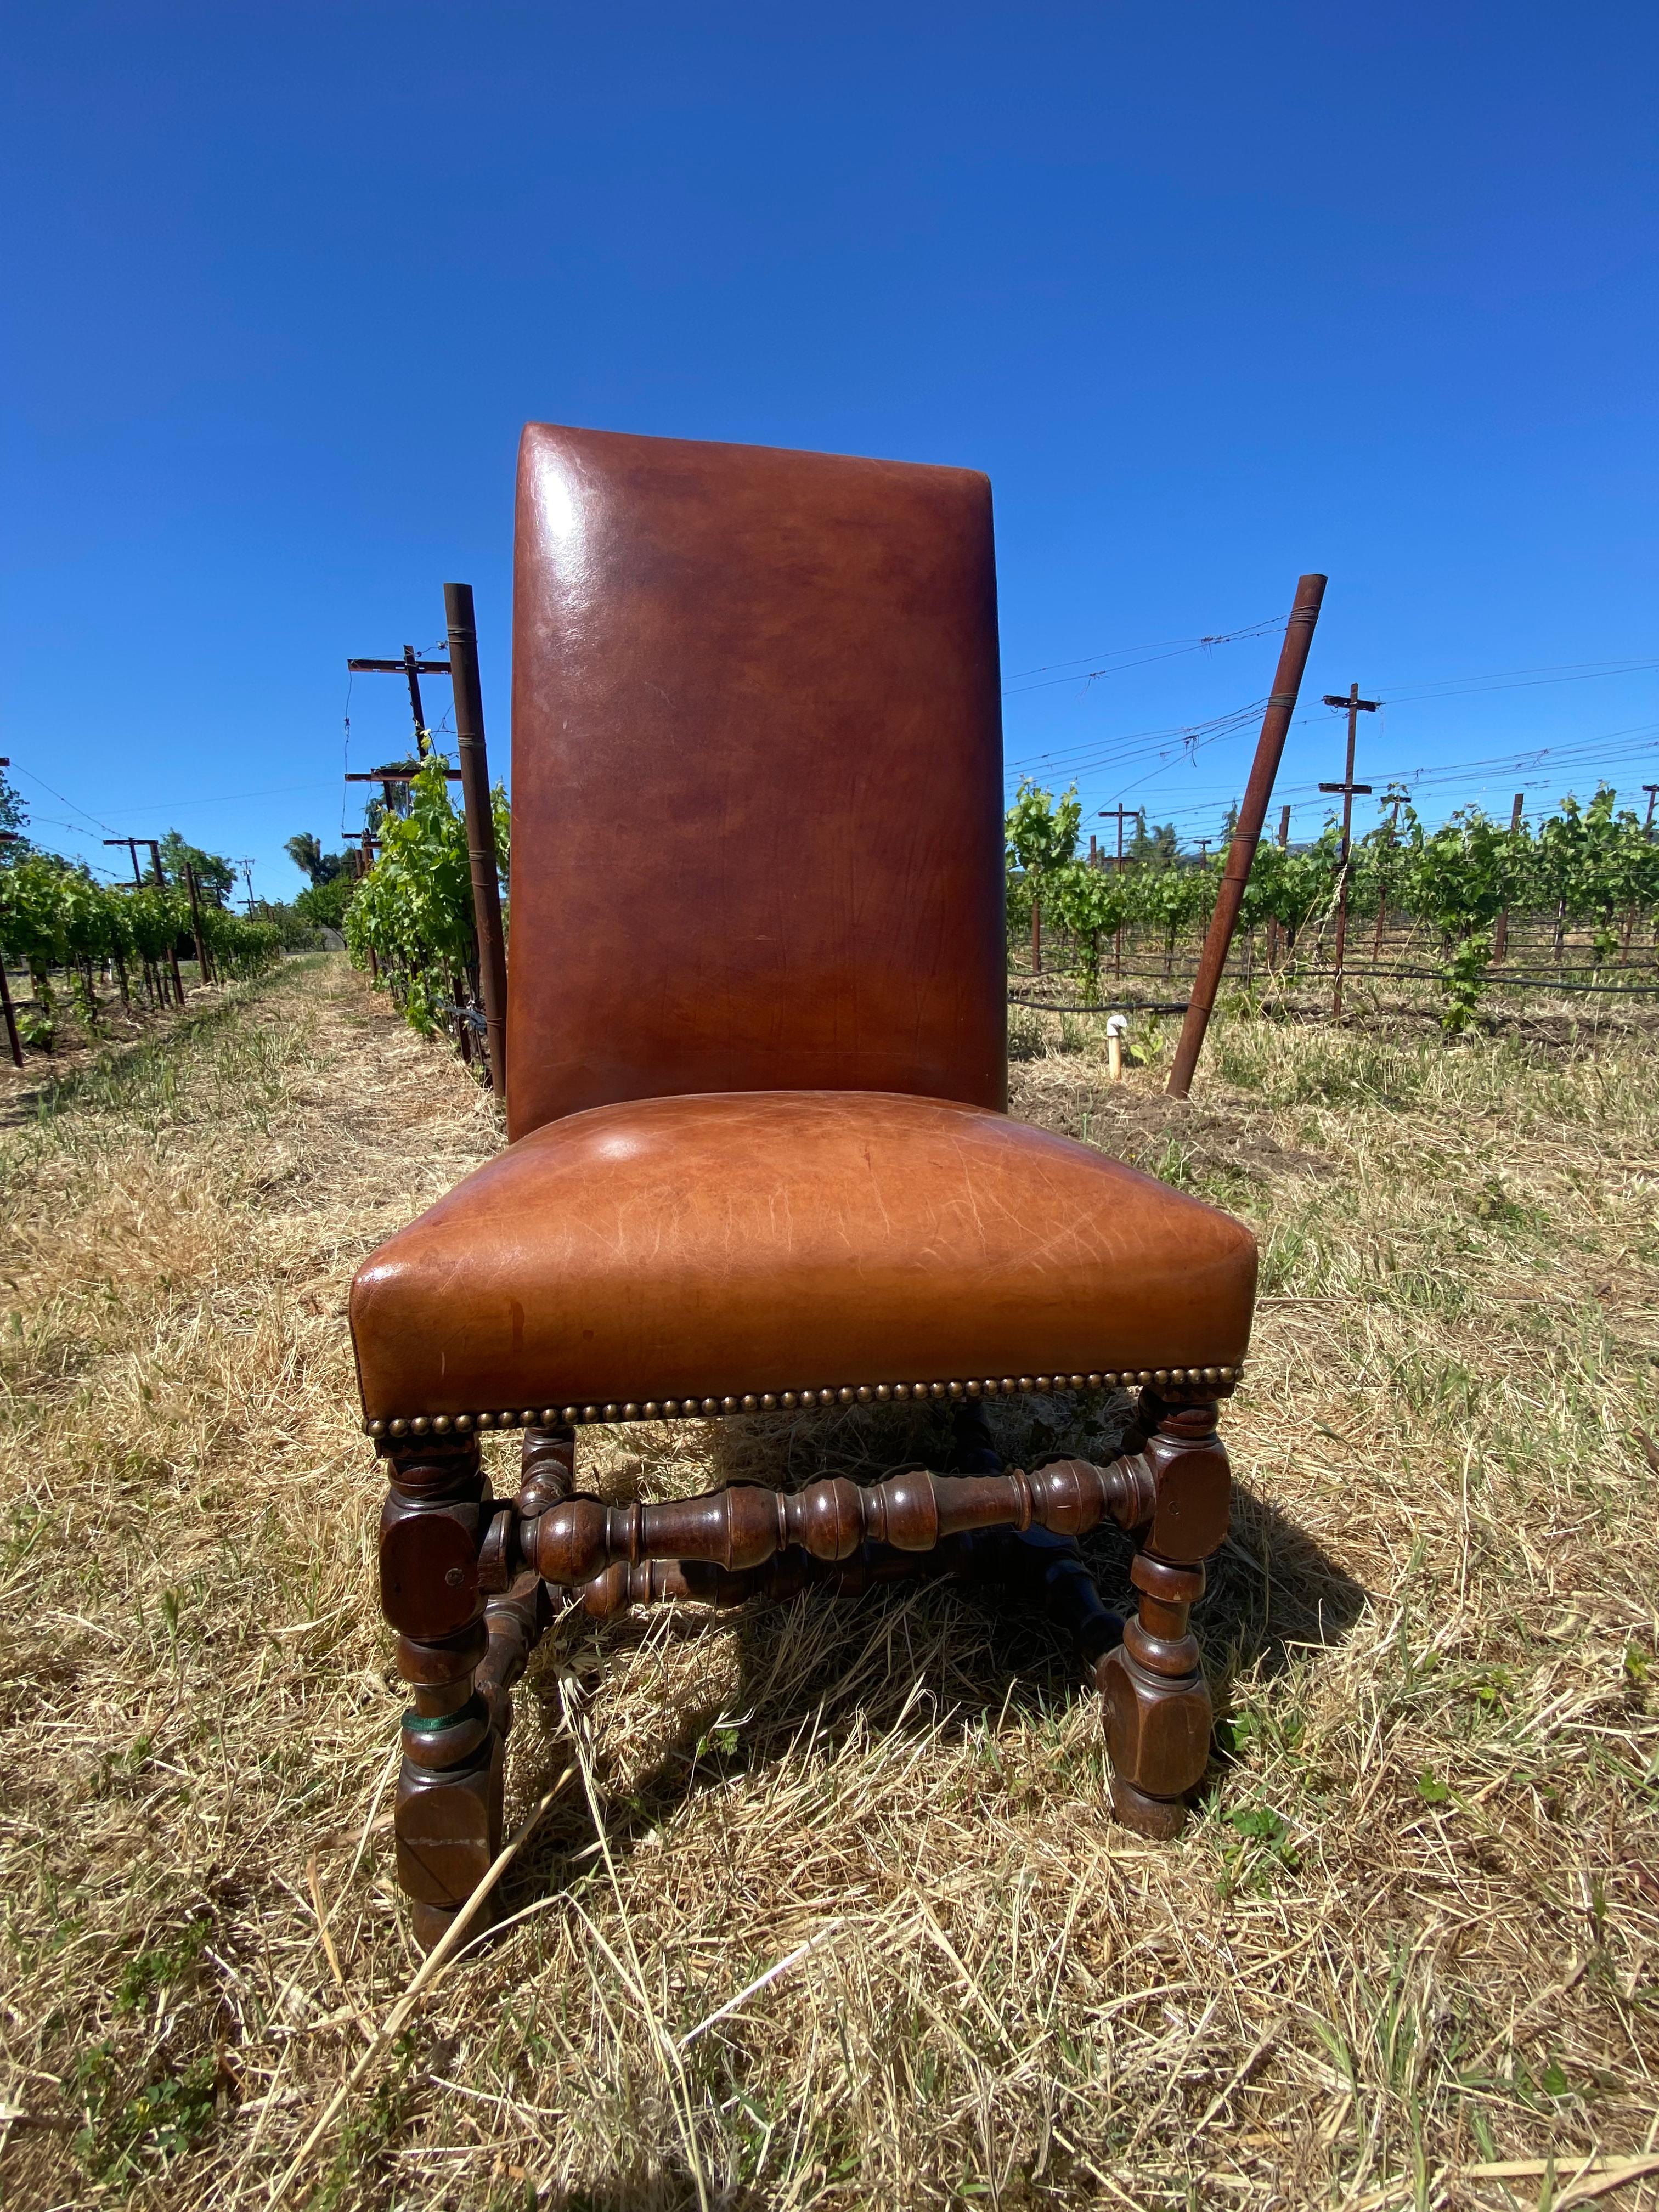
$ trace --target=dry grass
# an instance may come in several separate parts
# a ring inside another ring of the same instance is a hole
[[[520,1697],[510,1790],[521,1809],[568,1763],[574,1725],[593,1790],[568,1790],[506,1882],[514,1928],[451,1970],[346,2107],[293,2192],[319,2207],[884,2203],[1565,2206],[1607,2185],[1589,2158],[1659,2153],[1654,1956],[1659,1940],[1659,1678],[1655,1632],[1659,1095],[1651,1040],[1626,1027],[1458,1046],[1375,1020],[1346,1032],[1223,1024],[1195,1109],[1168,1108],[1150,1068],[1115,1091],[1086,1050],[1020,1061],[1018,1107],[1221,1198],[1262,1233],[1266,1294],[1249,1377],[1227,1421],[1243,1496],[1200,1625],[1225,1719],[1201,1812],[1180,1844],[1155,1849],[1107,1826],[1097,1713],[1043,1626],[945,1588],[715,1620],[668,1612],[551,1636]],[[489,1103],[328,961],[309,962],[79,1076],[0,1139],[6,1200],[0,1413],[4,1422],[3,2203],[259,2206],[415,1968],[391,1886],[386,1792],[399,1705],[367,1561],[378,1474],[356,1433],[343,1291],[358,1256],[496,1144]],[[928,1440],[852,1418],[607,1431],[583,1449],[611,1492],[699,1488],[714,1471],[873,1466]],[[1005,1421],[1011,1449],[1108,1439],[1114,1409],[1056,1401]],[[1103,1581],[1123,1592],[1125,1553],[1103,1545]],[[1653,2203],[1655,2179],[1598,2200]]]

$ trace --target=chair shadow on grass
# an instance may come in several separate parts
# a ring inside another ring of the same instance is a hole
[[[555,1625],[515,1696],[521,1719],[509,1749],[509,1803],[532,1802],[568,1761],[557,1671],[572,1670],[600,1698],[630,1676],[645,1683],[632,1756],[601,1757],[599,1780],[612,1861],[625,1859],[697,1794],[778,1762],[810,1734],[821,1747],[936,1730],[955,1742],[995,1732],[1005,1721],[1045,1722],[1094,1692],[1066,1637],[1024,1598],[989,1583],[921,1577],[848,1597],[820,1587],[788,1603],[720,1614],[696,1607],[636,1609],[601,1623],[574,1613]],[[1267,1684],[1288,1674],[1297,1650],[1341,1644],[1364,1609],[1369,1595],[1300,1526],[1260,1494],[1236,1483],[1231,1534],[1209,1566],[1210,1589],[1193,1620],[1217,1703],[1219,1742],[1198,1798],[1212,1795],[1222,1766],[1235,1680],[1247,1673]],[[805,1418],[757,1417],[714,1425],[708,1480],[791,1486],[830,1474],[870,1482],[904,1463],[949,1468],[951,1441],[947,1412],[893,1407]],[[989,1409],[998,1447],[1011,1468],[1060,1450],[1109,1460],[1129,1417],[1127,1399],[1065,1395]],[[569,1792],[503,1890],[507,1914],[564,1884],[594,1836],[581,1793]],[[1109,1526],[1080,1547],[1108,1606],[1121,1613],[1133,1608],[1129,1540]],[[659,1496],[648,1457],[619,1476],[578,1479],[618,1502],[635,1490]]]

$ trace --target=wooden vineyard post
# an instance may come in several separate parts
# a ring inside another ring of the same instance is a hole
[[[1267,955],[1267,964],[1270,975],[1276,975],[1278,971],[1280,939],[1280,925],[1276,916],[1270,916],[1268,922]],[[1291,807],[1287,804],[1282,806],[1277,841],[1278,848],[1282,852],[1287,850],[1291,812]]]
[[[204,986],[212,980],[202,925],[198,880],[192,866],[186,864],[185,872],[200,980]]]
[[[1346,708],[1348,721],[1345,780],[1341,782],[1320,782],[1320,792],[1343,794],[1342,823],[1339,859],[1338,896],[1334,963],[1333,1016],[1340,1015],[1342,1007],[1345,950],[1349,906],[1349,878],[1351,862],[1352,801],[1354,795],[1369,795],[1373,787],[1354,781],[1357,717],[1359,711],[1376,711],[1382,702],[1360,699],[1357,682],[1347,695],[1324,695],[1324,703],[1329,707]]]
[[[1498,915],[1494,931],[1492,960],[1494,965],[1504,962],[1507,953],[1510,917],[1507,904]],[[1510,829],[1511,836],[1517,835],[1522,825],[1524,805],[1524,793],[1517,792],[1514,796]]]
[[[1374,969],[1380,966],[1388,915],[1388,880],[1385,875],[1380,880],[1378,906],[1372,949],[1372,966]],[[1393,809],[1389,823],[1389,852],[1392,854],[1396,842],[1399,810],[1407,803],[1408,793],[1391,791],[1384,795],[1381,805]]]
[[[177,961],[176,941],[170,934],[167,944],[167,957],[171,975],[171,985],[175,1001],[181,1008],[185,1003],[185,992]],[[149,848],[155,886],[164,892],[167,885],[160,859],[159,840],[143,840]],[[158,960],[155,965],[162,1004],[166,1003],[167,978]]]
[[[21,1068],[24,1062],[14,1008],[5,973],[3,955],[0,955],[0,1008],[3,1012],[10,1054],[15,1065]]]
[[[1311,644],[1327,580],[1316,573],[1299,579],[1249,778],[1201,955],[1168,1085],[1170,1096],[1188,1097],[1231,945]]]
[[[1115,808],[1098,810],[1102,818],[1115,818],[1117,830],[1115,866],[1118,878],[1121,882],[1125,858],[1123,846],[1125,821],[1139,820],[1137,811],[1126,808],[1120,803]],[[1115,978],[1121,980],[1122,975],[1123,925],[1120,919],[1115,935]]]
[[[499,856],[496,849],[484,732],[471,586],[447,582],[444,586],[458,739],[491,1082],[497,1097],[505,1098],[507,1078],[507,986],[505,945],[499,896]]]
[[[356,872],[360,880],[368,875],[374,865],[374,841],[368,828],[365,825],[356,858]],[[368,948],[371,982],[377,988],[380,981],[378,959],[372,943]]]

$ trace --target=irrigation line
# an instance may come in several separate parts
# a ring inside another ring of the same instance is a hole
[[[1642,985],[1572,981],[1549,977],[1515,975],[1487,969],[1480,978],[1483,986],[1565,992],[1596,992],[1617,994],[1653,995],[1659,992],[1659,983]],[[1358,983],[1372,977],[1385,980],[1422,980],[1444,981],[1443,970],[1423,968],[1379,969],[1348,967],[1344,970],[1348,979]],[[1335,971],[1328,967],[1300,970],[1300,977],[1310,980],[1332,976]]]
[[[1482,978],[1483,988],[1611,995],[1659,996],[1659,983],[1640,985],[1573,981],[1545,977],[1489,973]],[[1146,1001],[1121,994],[1090,1005],[1026,997],[1010,991],[1008,1003],[1058,1013],[1107,1013],[1122,1010],[1173,1014],[1185,1012],[1188,1001]],[[1261,991],[1288,990],[1332,978],[1335,971],[1328,967],[1299,969],[1295,975],[1260,978],[1248,983],[1242,978],[1225,979],[1233,988]],[[1446,979],[1441,969],[1350,968],[1343,971],[1349,981],[1359,986],[1367,981],[1420,980],[1443,983]]]
[[[1185,1013],[1188,1001],[1146,1001],[1125,996],[1094,1005],[1059,1002],[1021,997],[1010,992],[1009,1004],[1057,1013],[1088,1013],[1109,1015],[1114,1012],[1131,1012],[1161,1014]]]

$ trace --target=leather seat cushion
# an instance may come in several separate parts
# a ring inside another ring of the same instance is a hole
[[[366,1419],[697,1398],[865,1385],[1237,1364],[1248,1343],[1257,1266],[1254,1237],[1231,1218],[1084,1146],[985,1109],[926,1097],[860,1091],[770,1091],[653,1097],[602,1106],[547,1123],[506,1150],[374,1253],[355,1278],[350,1310]]]

